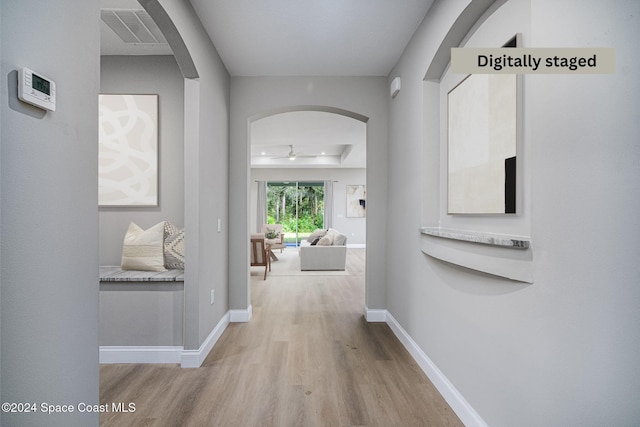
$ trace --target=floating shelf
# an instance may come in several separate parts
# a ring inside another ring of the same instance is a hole
[[[524,239],[520,237],[504,235],[482,233],[445,229],[437,227],[423,227],[420,229],[421,233],[436,237],[458,240],[489,245],[518,249],[528,249],[530,245],[530,239]]]
[[[421,250],[429,256],[470,269],[483,272],[521,282],[533,283],[531,239],[526,237],[447,229],[436,227],[423,227],[419,229],[422,236]]]

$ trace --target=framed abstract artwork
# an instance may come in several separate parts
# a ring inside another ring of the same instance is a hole
[[[366,215],[366,191],[364,185],[346,185],[347,209],[347,217],[356,218],[364,218]]]
[[[448,93],[448,214],[514,214],[516,209],[516,161],[517,117],[517,84],[516,75],[498,74],[483,75],[474,74],[467,77]]]
[[[140,207],[158,206],[158,95],[99,94],[99,206],[117,206]]]

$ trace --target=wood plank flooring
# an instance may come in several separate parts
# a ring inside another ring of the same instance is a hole
[[[199,369],[183,369],[175,365],[102,365],[100,369],[100,402],[109,405],[113,402],[135,403],[135,413],[102,413],[100,419],[102,426],[426,426],[458,426],[462,424],[385,323],[367,323],[364,319],[364,249],[349,249],[347,266],[350,276],[284,276],[263,278],[251,276],[253,319],[248,323],[231,323]]]

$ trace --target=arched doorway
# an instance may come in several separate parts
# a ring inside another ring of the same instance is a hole
[[[257,196],[257,181],[267,181],[286,185],[295,182],[306,184],[332,184],[330,199],[325,199],[325,209],[330,209],[331,213],[325,213],[323,227],[339,230],[348,237],[348,247],[366,250],[366,215],[355,217],[347,213],[347,188],[355,184],[366,189],[367,145],[367,117],[350,111],[333,107],[304,105],[278,108],[254,115],[249,119],[247,138],[249,147],[248,154],[248,163],[250,167],[249,192],[250,196],[249,223],[249,232],[259,232],[262,224],[258,224],[260,218],[269,219],[265,211],[264,217],[257,213],[260,209]],[[300,236],[299,232],[295,241],[300,241]]]

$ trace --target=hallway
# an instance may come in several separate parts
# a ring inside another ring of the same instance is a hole
[[[364,249],[349,249],[347,264],[348,276],[269,276],[265,282],[260,275],[251,275],[253,318],[249,323],[231,323],[199,369],[183,369],[174,365],[102,365],[100,369],[100,402],[109,405],[113,402],[135,403],[135,413],[103,413],[100,419],[103,426],[151,425],[156,426],[445,426],[463,425],[385,324],[364,321]]]

